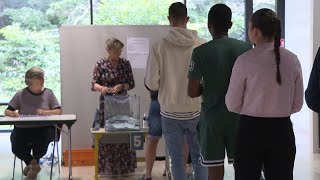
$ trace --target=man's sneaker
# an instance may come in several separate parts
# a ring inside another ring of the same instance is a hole
[[[23,169],[23,175],[26,176],[27,176],[28,172],[30,171],[31,167],[32,166],[28,165]]]
[[[262,171],[261,174],[260,180],[265,180],[264,171]]]
[[[187,164],[186,172],[187,174],[187,179],[189,180],[193,180],[194,171],[193,170],[192,164],[190,163],[191,164]]]
[[[142,177],[137,180],[152,180],[152,178],[146,178],[144,174]]]
[[[35,179],[37,178],[37,174],[39,173],[41,169],[39,165],[36,160],[33,159],[30,163],[29,167],[30,165],[31,167],[28,173],[27,174],[27,179]]]
[[[187,180],[193,180],[193,174],[187,174]]]

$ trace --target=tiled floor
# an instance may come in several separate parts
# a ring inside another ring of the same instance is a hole
[[[318,155],[314,157],[315,161],[311,162],[307,160],[297,160],[294,175],[294,180],[320,180],[320,156]],[[94,167],[90,166],[91,167],[73,167],[73,179],[78,180],[89,180],[93,179],[94,173]],[[127,177],[109,178],[101,178],[104,179],[129,180],[136,180],[143,175],[144,167],[144,163],[139,163],[138,167],[136,171],[136,175]],[[2,165],[1,169],[0,180],[10,180],[12,176],[12,163],[7,163],[7,165]],[[153,180],[164,180],[167,178],[162,175],[164,168],[164,162],[156,162],[155,167],[153,174],[154,175]],[[68,176],[68,168],[63,167],[60,176],[55,168],[53,180],[66,180]],[[39,174],[38,180],[48,180],[49,178],[50,170],[49,166],[44,166]],[[226,169],[226,173],[225,180],[234,180],[233,170],[231,166],[227,165]],[[21,176],[20,166],[17,166],[16,173],[16,180],[22,179]],[[1,162],[8,162],[8,160],[4,161],[1,160]]]
[[[297,139],[297,154],[294,173],[294,180],[320,180],[320,154],[310,154],[309,149],[304,140],[307,137],[303,137],[303,133],[301,131]],[[9,180],[12,178],[13,156],[11,153],[8,135],[0,133],[0,140],[1,144],[0,153],[0,180]],[[73,167],[73,179],[78,180],[92,180],[94,175],[94,167]],[[164,163],[165,162],[161,161],[156,162],[153,174],[154,175],[153,180],[164,180],[167,178],[162,176],[164,169]],[[136,171],[136,175],[128,177],[116,178],[109,178],[107,179],[126,180],[136,180],[141,177],[144,171],[144,163],[139,163]],[[60,176],[56,166],[54,169],[54,180],[63,180],[68,179],[68,169],[63,166]],[[50,165],[43,165],[41,171],[39,175],[38,180],[48,180],[50,172]],[[233,180],[234,178],[232,166],[228,165],[226,167],[226,173],[225,180]],[[21,179],[21,173],[20,162],[18,159],[15,177],[17,180]]]

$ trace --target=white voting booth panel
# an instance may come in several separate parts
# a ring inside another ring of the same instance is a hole
[[[164,37],[168,31],[169,27],[157,25],[125,26],[97,26],[93,25],[85,26],[72,26],[66,25],[60,27],[60,41],[61,77],[62,109],[65,114],[77,114],[77,121],[72,130],[72,145],[74,149],[91,148],[91,136],[90,129],[92,125],[95,109],[98,107],[99,93],[91,91],[91,85],[93,70],[96,62],[106,55],[105,45],[106,39],[114,37],[123,42],[125,46],[122,52],[122,57],[127,58],[127,39],[142,38],[149,43],[150,49],[152,44]],[[150,100],[149,93],[144,86],[145,67],[141,69],[142,65],[136,63],[142,63],[138,57],[132,63],[134,79],[136,84],[135,88],[128,94],[140,96],[141,106],[140,118],[142,119],[144,113],[148,113]],[[165,156],[163,139],[158,146],[157,156]],[[129,54],[129,57],[136,57],[145,56],[144,52],[136,52],[136,54]],[[67,149],[67,143],[65,135],[63,135],[63,149]],[[144,152],[138,152],[139,157],[144,156]],[[131,53],[135,50],[131,49]]]

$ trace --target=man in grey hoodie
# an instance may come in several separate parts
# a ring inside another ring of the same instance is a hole
[[[161,40],[155,43],[150,51],[146,69],[146,73],[145,84],[149,89],[154,91],[158,90],[159,94],[158,98],[161,111],[162,128],[169,154],[171,158],[173,178],[179,180],[187,180],[184,159],[184,137],[186,136],[195,173],[193,179],[200,180],[205,180],[208,178],[207,173],[207,169],[202,166],[199,162],[200,155],[196,129],[200,114],[200,98],[191,99],[187,93],[188,78],[187,78],[190,61],[193,49],[206,42],[199,38],[196,31],[189,30],[185,27],[189,19],[186,6],[180,2],[176,2],[170,6],[168,19],[171,27],[167,35]]]

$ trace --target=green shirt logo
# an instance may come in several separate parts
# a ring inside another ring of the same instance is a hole
[[[195,64],[192,60],[189,65],[189,71],[193,71],[194,70],[194,66]]]

